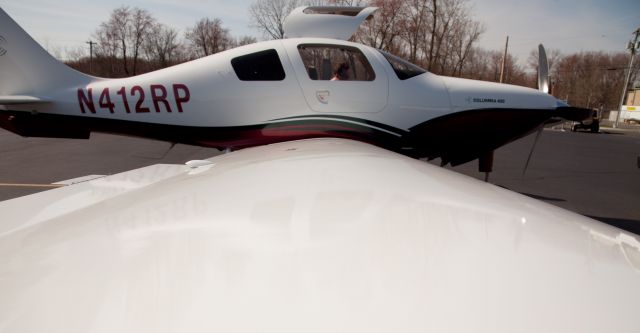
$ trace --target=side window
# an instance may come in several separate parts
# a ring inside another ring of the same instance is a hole
[[[351,47],[335,45],[303,44],[298,46],[299,52],[310,79],[315,80],[333,80],[356,81],[373,81],[375,78],[375,74],[370,64],[364,55],[359,49]]]
[[[283,67],[276,50],[272,49],[240,56],[232,59],[231,63],[234,70],[239,79],[243,81],[280,81],[285,79],[285,73]]]
[[[405,80],[425,73],[427,71],[415,65],[396,56],[390,54],[381,50],[378,50],[387,60],[389,62],[397,76],[401,80]]]

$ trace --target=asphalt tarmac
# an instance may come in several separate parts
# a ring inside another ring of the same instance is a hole
[[[34,193],[52,188],[52,183],[89,175],[110,175],[158,163],[175,164],[182,164],[190,160],[208,158],[221,153],[215,149],[177,144],[173,147],[166,142],[97,133],[92,133],[90,140],[38,138],[24,138],[0,128],[0,201]]]
[[[640,130],[610,131],[598,134],[545,130],[540,137],[526,174],[522,175],[524,166],[536,135],[531,135],[503,147],[495,153],[494,171],[490,176],[491,183],[602,221],[640,235]],[[220,154],[218,150],[177,144],[173,147],[168,143],[144,139],[94,133],[90,140],[23,138],[0,128],[0,201],[54,188],[52,183],[89,175],[108,175],[159,163],[181,164],[189,160],[207,158]],[[483,180],[485,175],[477,172],[477,160],[450,169]]]
[[[529,165],[524,176],[523,171],[535,138],[535,133],[502,147],[495,152],[493,170],[488,181],[494,184],[601,221],[635,233],[640,235],[640,130],[620,130],[604,129],[599,133],[575,132],[544,129],[536,145]],[[483,180],[485,175],[478,172],[478,160],[449,169]]]

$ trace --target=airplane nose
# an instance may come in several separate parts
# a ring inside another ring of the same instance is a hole
[[[453,111],[461,111],[477,109],[499,108],[508,109],[548,110],[555,109],[557,105],[557,100],[552,96],[534,89],[519,86],[472,80],[446,77],[442,77],[443,81],[449,92]]]
[[[534,131],[551,118],[553,110],[525,109],[508,109],[491,108],[487,109],[479,109],[456,112],[427,121],[411,128],[410,133],[411,140],[414,144],[417,157],[430,159],[441,158],[444,164],[449,163],[455,166],[476,159],[484,153],[494,150],[508,143],[518,139]]]
[[[573,121],[581,121],[591,116],[592,111],[588,109],[573,107],[549,94],[535,89],[513,85],[446,77],[441,77],[450,94],[452,112],[456,112],[472,110],[494,109],[528,110],[538,110],[544,113],[551,111],[550,118],[556,118]]]
[[[426,158],[442,158],[443,164],[450,163],[455,166],[475,159],[508,143],[518,139],[534,131],[551,119],[560,118],[571,120],[582,120],[591,113],[587,110],[568,106],[550,95],[534,89],[524,87],[454,78],[441,77],[450,95],[451,109],[450,113],[419,124],[410,129],[411,139],[414,143],[416,155]]]

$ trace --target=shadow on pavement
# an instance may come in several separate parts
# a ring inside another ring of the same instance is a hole
[[[529,193],[521,192],[519,193],[535,199],[544,201],[561,202],[565,202],[566,200],[561,198],[557,198],[544,196],[540,195],[533,194]]]

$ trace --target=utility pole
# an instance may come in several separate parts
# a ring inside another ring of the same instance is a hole
[[[508,49],[509,37],[508,35],[506,38],[506,42],[503,56],[502,61],[501,67],[500,78],[499,82],[502,83],[503,83],[504,76],[504,72],[507,54]]]
[[[93,55],[93,45],[94,45],[98,44],[90,40],[85,43],[89,44],[90,48],[90,64],[89,73],[91,74],[93,73],[92,69]]]
[[[640,41],[639,43],[640,35],[640,27],[634,32],[635,38],[629,42],[628,47],[631,53],[628,69],[627,75],[623,86],[622,93],[617,115],[616,116],[616,120],[614,124],[614,128],[618,128],[619,121],[624,103],[624,100],[626,93],[632,70],[633,62],[635,55],[637,49],[640,48]]]

